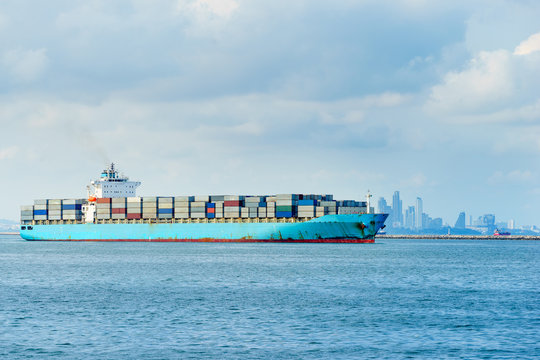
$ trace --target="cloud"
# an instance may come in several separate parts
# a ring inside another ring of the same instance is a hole
[[[488,179],[488,183],[494,184],[495,183],[519,183],[530,182],[534,181],[536,177],[531,170],[513,170],[508,172],[498,171],[494,172]]]
[[[198,12],[208,12],[214,15],[225,18],[229,18],[235,11],[238,7],[238,3],[233,0],[196,0],[189,5]],[[181,0],[181,4],[186,1]]]
[[[515,122],[525,118],[532,118],[537,119],[537,109],[540,98],[540,85],[536,79],[540,78],[540,53],[535,50],[536,46],[540,46],[540,33],[531,36],[520,44],[513,53],[508,50],[502,49],[491,51],[481,51],[472,57],[463,69],[451,71],[445,74],[440,83],[430,88],[428,100],[423,108],[430,114],[445,117],[450,121],[469,122],[497,122],[506,121]]]
[[[176,8],[176,14],[186,20],[189,25],[186,31],[186,35],[198,37],[201,36],[219,38],[222,36],[222,32],[230,19],[237,10],[240,5],[234,0],[178,0]]]
[[[15,146],[10,147],[1,149],[0,150],[0,160],[5,160],[14,158],[19,151],[19,148]]]
[[[436,111],[455,112],[474,111],[480,108],[495,104],[511,95],[514,88],[514,80],[512,76],[510,62],[510,54],[504,50],[490,52],[481,52],[471,60],[465,70],[451,72],[445,75],[442,84],[434,86],[431,91],[428,107]]]
[[[400,186],[404,188],[422,188],[426,186],[428,181],[427,177],[422,173],[416,173],[411,176],[400,181]]]
[[[514,55],[526,55],[530,54],[534,52],[540,51],[540,33],[532,34],[529,38],[522,42],[516,47],[514,51]]]
[[[9,73],[16,81],[25,82],[30,82],[39,78],[43,73],[47,67],[48,61],[47,53],[46,49],[29,50],[19,49],[14,49],[3,52],[2,60],[3,64],[7,69]]]

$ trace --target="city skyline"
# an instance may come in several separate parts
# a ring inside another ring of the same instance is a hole
[[[432,229],[433,230],[445,227],[459,229],[466,229],[466,228],[479,230],[485,228],[491,230],[497,228],[514,229],[539,230],[535,224],[520,224],[520,227],[516,226],[516,219],[497,219],[496,214],[489,213],[485,213],[475,216],[469,214],[464,210],[456,214],[456,219],[443,219],[439,216],[424,212],[423,207],[424,203],[422,197],[416,196],[414,205],[407,205],[403,212],[403,202],[400,191],[396,189],[392,196],[392,205],[387,202],[386,198],[382,196],[378,198],[375,208],[377,212],[388,213],[389,217],[386,224],[388,228],[415,230],[419,231]],[[432,219],[431,215],[435,216]]]

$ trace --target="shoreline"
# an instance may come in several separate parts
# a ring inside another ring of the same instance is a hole
[[[483,235],[392,235],[385,234],[381,235],[376,235],[375,239],[431,239],[454,240],[540,240],[540,236],[532,235],[513,235],[505,236]]]

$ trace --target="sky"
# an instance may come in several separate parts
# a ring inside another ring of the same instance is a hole
[[[0,218],[18,220],[20,205],[32,204],[34,199],[86,197],[86,186],[111,161],[133,180],[141,181],[140,195],[331,193],[340,199],[362,199],[369,188],[376,202],[381,195],[389,202],[394,191],[400,190],[404,208],[422,196],[426,213],[453,224],[461,210],[474,217],[493,212],[499,222],[514,219],[518,225],[540,223],[540,2],[531,0],[479,0],[475,1],[403,0],[264,1],[248,0],[53,0],[49,1],[3,0],[0,5]]]

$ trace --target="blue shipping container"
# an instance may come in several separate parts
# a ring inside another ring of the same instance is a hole
[[[267,203],[265,202],[260,202],[258,205],[258,207],[266,207],[267,205]]]
[[[276,213],[276,217],[279,218],[288,218],[292,217],[292,212],[284,211],[277,211]]]
[[[299,206],[316,205],[316,200],[299,200],[298,203]]]
[[[213,213],[208,213],[207,216],[207,218],[215,218],[215,214]]]
[[[47,210],[34,210],[34,215],[47,215]]]
[[[169,208],[169,209],[160,208],[162,209],[158,209],[158,214],[171,214],[173,213],[173,209]]]
[[[62,205],[62,209],[65,210],[80,210],[82,209],[82,205],[80,204],[64,204],[66,205]]]
[[[207,203],[207,208],[215,208],[215,203]]]

